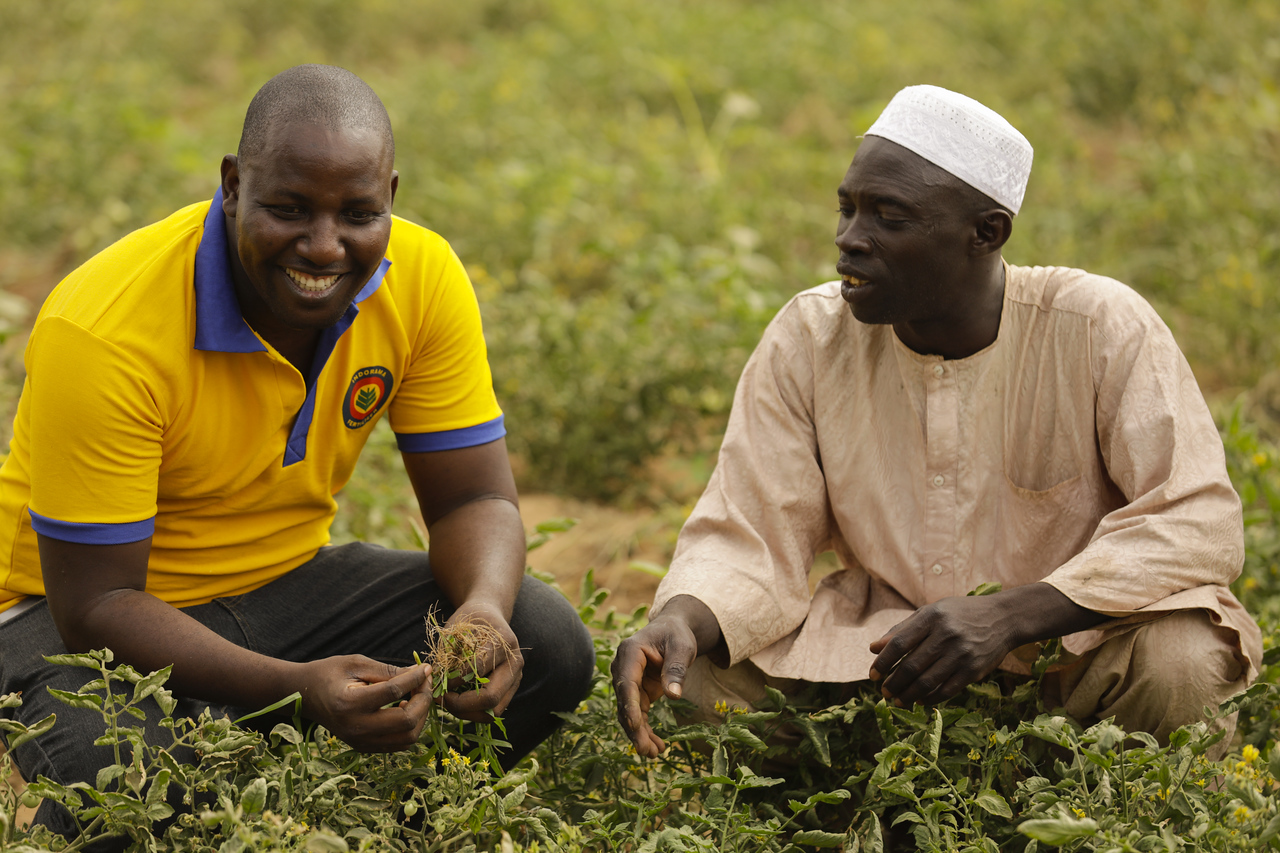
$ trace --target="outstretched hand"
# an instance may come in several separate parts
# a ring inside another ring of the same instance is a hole
[[[686,596],[678,596],[668,603],[664,611],[644,628],[621,643],[611,667],[619,722],[639,755],[653,759],[665,749],[667,744],[652,730],[648,716],[652,703],[664,695],[672,699],[681,699],[685,676],[697,655],[708,651],[720,642],[719,622],[702,601]]]
[[[653,730],[649,723],[648,714],[653,702],[663,695],[676,700],[681,697],[683,680],[696,655],[696,642],[689,626],[677,617],[657,619],[620,644],[611,669],[617,702],[617,713],[620,724],[640,755],[651,758],[665,750],[666,744]]]
[[[354,748],[364,752],[389,752],[405,749],[415,744],[425,723],[431,699],[430,692],[430,666],[395,667],[360,655],[347,655],[321,659],[304,665],[306,676],[302,692],[304,712]]]

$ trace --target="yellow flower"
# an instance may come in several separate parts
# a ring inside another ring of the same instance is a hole
[[[980,752],[975,748],[971,749],[968,755],[969,760],[973,761],[977,761],[981,760],[982,756]]]
[[[1243,822],[1249,819],[1253,812],[1246,806],[1242,805],[1235,810],[1234,815],[1235,819],[1239,822]]]
[[[1253,455],[1252,460],[1255,465],[1261,467],[1267,462],[1267,455],[1261,451]]]
[[[1245,762],[1252,763],[1256,761],[1260,756],[1259,750],[1254,746],[1250,744],[1246,744],[1241,751],[1241,755]]]
[[[723,700],[717,700],[714,707],[715,713],[722,715],[726,715],[729,711],[729,705]]]
[[[1077,807],[1072,807],[1072,811],[1078,818],[1082,818],[1086,817],[1086,813],[1084,810]]]
[[[1256,578],[1250,577],[1245,579],[1244,584],[1245,589],[1250,590],[1257,589],[1260,585],[1259,581]]]
[[[747,709],[741,707],[735,706],[733,709],[733,714],[737,715],[747,714]]]

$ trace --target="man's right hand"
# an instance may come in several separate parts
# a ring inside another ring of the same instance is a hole
[[[654,758],[667,746],[649,725],[648,712],[653,702],[663,695],[673,699],[681,698],[684,676],[698,654],[706,654],[721,641],[718,620],[705,604],[689,596],[677,596],[668,603],[661,614],[637,633],[620,644],[611,668],[616,697],[619,722],[641,757]]]
[[[400,668],[359,655],[327,657],[304,665],[303,709],[306,716],[322,724],[343,741],[361,752],[390,752],[408,748],[416,742],[424,726],[431,701],[430,667],[426,664]]]

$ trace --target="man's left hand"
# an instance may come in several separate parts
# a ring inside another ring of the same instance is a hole
[[[479,648],[475,660],[475,674],[488,680],[477,689],[471,685],[449,685],[449,691],[440,698],[445,708],[456,717],[476,722],[489,722],[492,716],[501,716],[517,691],[522,675],[523,659],[516,636],[497,607],[481,604],[470,604],[459,608],[444,625],[446,630],[455,625],[471,623],[480,623],[492,629],[497,636]]]
[[[966,686],[990,675],[1010,651],[1021,645],[1091,628],[1109,617],[1078,605],[1047,583],[1036,583],[989,595],[945,598],[922,608],[870,645],[870,651],[877,654],[868,677],[881,682],[881,694],[903,706],[938,703],[959,694]]]

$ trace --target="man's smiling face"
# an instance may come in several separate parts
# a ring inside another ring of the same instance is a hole
[[[244,317],[254,329],[271,343],[333,326],[382,262],[390,236],[392,204],[398,180],[388,142],[374,131],[294,122],[272,127],[260,149],[242,162],[230,156],[223,163],[223,210],[231,221],[233,278]]]

